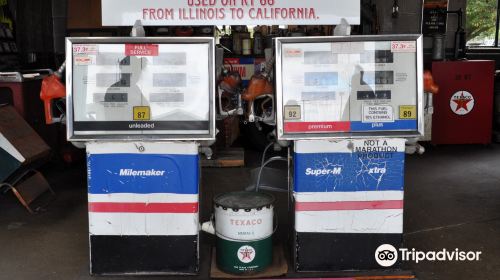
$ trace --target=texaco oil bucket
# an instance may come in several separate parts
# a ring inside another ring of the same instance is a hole
[[[256,192],[234,192],[220,195],[214,198],[215,227],[216,239],[216,263],[218,268],[225,272],[233,274],[253,274],[261,271],[268,267],[272,262],[272,243],[274,208],[273,206],[275,199],[272,195]]]

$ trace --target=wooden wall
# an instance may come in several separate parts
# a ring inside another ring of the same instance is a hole
[[[89,29],[102,28],[101,13],[101,0],[68,0],[68,6],[67,29]]]

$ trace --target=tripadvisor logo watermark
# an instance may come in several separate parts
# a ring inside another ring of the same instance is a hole
[[[375,254],[375,259],[380,266],[387,267],[393,266],[398,260],[418,263],[422,261],[429,261],[433,262],[437,261],[442,262],[448,262],[457,261],[461,262],[468,261],[479,261],[482,253],[481,251],[463,251],[458,249],[452,250],[443,249],[439,251],[418,251],[414,249],[400,248],[399,251],[393,246],[389,244],[383,244],[376,249]]]

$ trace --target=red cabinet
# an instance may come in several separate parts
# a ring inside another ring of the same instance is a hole
[[[491,143],[492,130],[493,100],[495,65],[494,61],[446,61],[444,62],[434,62],[432,66],[432,72],[435,81],[439,87],[439,93],[434,96],[434,111],[432,127],[432,144],[487,144]]]

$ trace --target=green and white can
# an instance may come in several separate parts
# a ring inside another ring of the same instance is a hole
[[[274,213],[274,205],[275,199],[272,195],[258,192],[234,192],[230,193],[222,194],[214,198],[215,227],[216,235],[216,263],[218,268],[223,271],[232,274],[254,274],[264,270],[272,263],[272,235],[274,231],[273,221]]]

